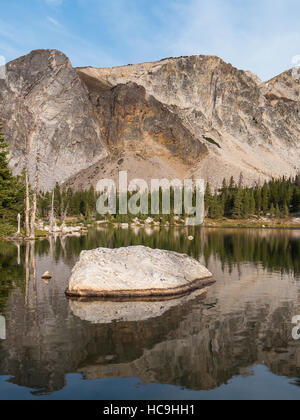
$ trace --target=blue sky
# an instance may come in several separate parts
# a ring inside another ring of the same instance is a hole
[[[0,54],[8,61],[25,54],[34,49],[45,48],[59,49],[68,55],[74,66],[90,66],[104,67],[155,60],[172,56],[199,54],[217,55],[239,68],[253,71],[265,80],[291,67],[293,57],[300,54],[300,0],[24,0],[1,0],[0,29]]]

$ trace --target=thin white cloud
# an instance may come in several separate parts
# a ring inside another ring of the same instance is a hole
[[[21,23],[14,17],[10,27],[0,20],[0,53],[4,46],[2,55],[17,56],[13,49],[25,53],[34,48],[56,48],[66,53],[77,66],[91,65],[101,67],[155,60],[172,56],[199,54],[217,55],[239,68],[255,72],[263,79],[267,79],[293,66],[292,58],[300,54],[300,29],[299,25],[300,7],[300,0],[173,0],[155,1],[121,0],[73,0],[74,13],[71,17],[67,10],[57,9],[64,4],[63,0],[44,0],[44,10],[24,9],[25,18]]]
[[[62,24],[57,20],[51,16],[47,16],[47,20],[50,25],[51,31],[58,34],[58,39],[51,47],[58,49],[68,55],[74,66],[82,66],[90,64],[101,67],[117,65],[121,63],[115,61],[115,59],[93,43],[78,35]]]
[[[1,19],[0,20],[0,54],[5,56],[7,62],[8,61],[7,57],[11,58],[12,57],[17,57],[21,55],[22,54],[22,50],[18,48],[18,37],[17,35],[14,27],[8,24]]]
[[[263,79],[268,79],[292,66],[292,57],[300,53],[300,35],[299,20],[300,6],[299,1],[291,0],[244,0],[242,4],[235,1],[215,0],[206,1],[200,0],[192,0],[185,2],[178,0],[174,8],[178,26],[177,33],[164,39],[166,49],[170,49],[172,54],[179,55],[202,54],[217,55],[235,66],[255,72]]]
[[[9,25],[2,19],[0,19],[0,36],[7,39],[14,41],[16,41],[16,35],[13,26]]]
[[[165,1],[161,3],[151,2],[146,7],[133,0],[116,0],[109,2],[94,0],[77,0],[81,6],[93,11],[94,16],[99,16],[99,21],[104,21],[110,38],[114,40],[114,46],[111,52],[121,64],[155,60],[163,57],[199,54],[216,55],[239,68],[255,72],[263,79],[268,79],[292,66],[291,58],[300,53],[300,29],[299,25],[300,5],[299,0],[179,0]]]
[[[62,29],[63,27],[63,25],[62,25],[55,19],[51,17],[47,16],[47,21],[51,23],[54,27]]]

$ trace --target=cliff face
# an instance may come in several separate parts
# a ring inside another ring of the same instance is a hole
[[[11,152],[11,164],[17,174],[23,169],[26,147],[28,151],[30,173],[34,171],[36,151],[40,151],[40,187],[45,189],[52,188],[56,181],[63,182],[72,175],[87,167],[107,154],[101,136],[94,109],[88,98],[88,92],[65,55],[57,51],[41,50],[32,53],[8,64],[6,70],[7,76],[5,80],[0,80],[0,116],[4,123],[4,129]]]
[[[129,178],[186,177],[200,177],[210,181],[214,186],[219,185],[224,177],[238,176],[243,172],[245,182],[250,183],[275,176],[294,175],[300,170],[300,124],[299,120],[300,102],[300,78],[295,78],[291,70],[265,83],[250,72],[240,71],[216,57],[204,56],[184,57],[110,69],[81,68],[74,70],[65,56],[60,52],[47,50],[34,52],[7,65],[7,81],[0,81],[0,116],[4,121],[6,134],[12,153],[12,164],[16,171],[20,171],[24,161],[25,142],[28,138],[31,162],[35,155],[36,148],[40,146],[43,157],[41,176],[44,187],[49,188],[57,180],[79,188],[84,188],[104,177],[116,178],[119,169],[129,170]]]
[[[94,79],[114,89],[117,85],[132,82],[144,87],[146,92],[166,107],[170,112],[175,114],[183,126],[207,148],[208,152],[205,156],[199,155],[194,163],[184,175],[202,177],[209,180],[215,185],[220,183],[225,175],[238,177],[241,171],[247,183],[273,176],[291,175],[296,173],[299,169],[300,144],[299,140],[300,132],[299,114],[300,106],[300,80],[294,78],[291,70],[267,83],[261,82],[258,77],[249,72],[240,71],[216,57],[200,56],[161,60],[163,61],[109,69],[97,69],[91,68],[77,69],[80,77]]]
[[[109,159],[102,160],[69,180],[68,184],[80,189],[91,183],[96,184],[99,179],[106,177],[117,179],[119,170],[129,170],[129,178],[142,178],[149,182],[150,178],[184,178],[190,169],[206,158],[209,153],[205,140],[197,137],[186,127],[179,115],[179,110],[171,109],[148,93],[144,87],[133,82],[121,83],[113,87],[108,82],[104,82],[79,71],[80,77],[89,90],[89,97],[97,113],[102,135],[105,139],[110,153]]]

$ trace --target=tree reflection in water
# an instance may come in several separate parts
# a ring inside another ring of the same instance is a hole
[[[249,374],[248,368],[257,364],[266,365],[274,374],[300,379],[300,347],[291,337],[292,317],[300,313],[299,297],[300,253],[300,231],[192,229],[136,230],[112,230],[103,228],[92,230],[84,237],[55,238],[34,243],[16,244],[0,243],[0,314],[6,318],[6,341],[0,341],[0,375],[10,375],[12,383],[35,389],[39,392],[51,392],[65,387],[65,374],[75,372],[82,373],[86,379],[128,377],[139,377],[146,383],[159,383],[170,384],[195,390],[213,389],[225,383],[234,376]],[[82,250],[103,246],[118,247],[139,244],[186,253],[201,260],[214,273],[217,283],[208,290],[205,296],[192,296],[187,300],[178,300],[175,305],[168,306],[163,301],[161,314],[153,318],[132,322],[127,321],[119,322],[93,323],[85,318],[85,302],[78,313],[64,295],[70,272]],[[50,271],[54,278],[47,283],[40,279],[44,271]],[[195,241],[188,241],[188,235],[194,235]]]

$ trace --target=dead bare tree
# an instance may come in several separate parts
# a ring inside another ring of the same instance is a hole
[[[30,238],[30,189],[29,176],[28,167],[29,161],[28,163],[29,157],[29,140],[26,136],[25,151],[25,165],[24,169],[25,185],[25,234],[26,238]]]
[[[26,156],[25,163],[25,234],[28,239],[30,236],[30,190],[29,183],[28,164],[28,156]]]
[[[17,236],[20,236],[21,234],[21,216],[22,215],[18,214],[17,219],[18,225]]]
[[[35,239],[35,226],[37,210],[37,198],[38,192],[39,172],[39,152],[37,152],[36,157],[36,163],[35,174],[34,185],[32,203],[32,208],[30,226],[30,237],[31,239]]]
[[[65,221],[68,213],[69,205],[70,204],[67,199],[64,203],[64,200],[62,196],[61,205],[61,218],[62,226],[65,226]]]

